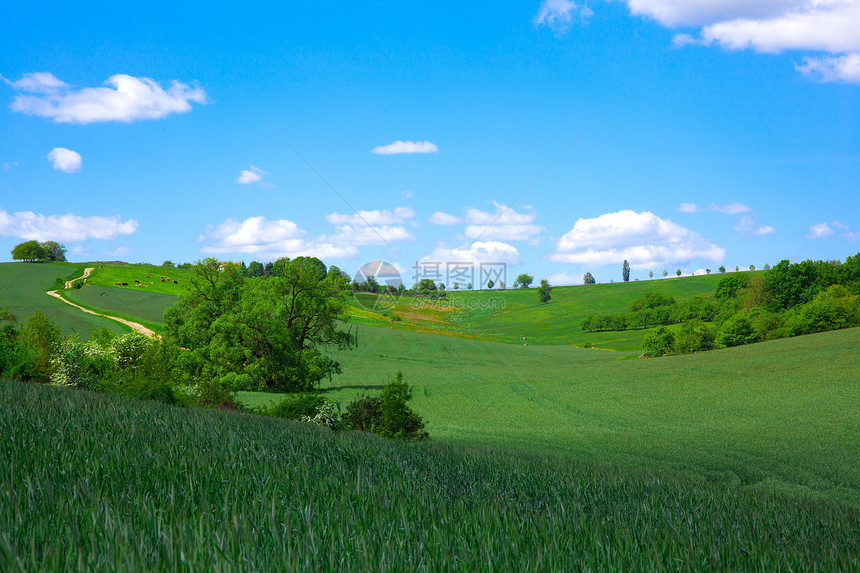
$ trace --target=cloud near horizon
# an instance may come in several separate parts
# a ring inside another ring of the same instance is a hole
[[[116,73],[105,82],[106,87],[73,88],[48,72],[26,74],[18,81],[2,80],[20,93],[14,99],[10,107],[13,111],[50,119],[57,123],[87,124],[101,122],[131,122],[141,120],[161,119],[171,114],[191,111],[193,103],[204,104],[208,102],[205,90],[173,80],[166,90],[155,80]]]
[[[74,151],[63,147],[55,147],[48,153],[47,158],[51,162],[54,169],[62,171],[65,173],[74,173],[80,171],[82,164],[82,159],[81,155]]]
[[[540,234],[545,230],[543,226],[535,224],[537,216],[533,208],[525,208],[527,212],[519,213],[506,205],[493,201],[495,212],[487,212],[471,207],[467,209],[464,218],[467,224],[465,234],[467,238],[475,240],[523,241],[533,245],[540,242]]]
[[[571,230],[560,238],[555,252],[548,258],[553,261],[596,266],[616,264],[623,260],[628,260],[632,268],[643,269],[672,264],[684,264],[696,259],[703,259],[715,262],[723,261],[726,253],[725,249],[705,239],[697,233],[647,211],[641,213],[630,210],[624,210],[589,219],[578,219]]]
[[[138,222],[133,219],[123,221],[120,215],[112,217],[95,216],[83,217],[69,213],[64,215],[44,215],[28,211],[11,214],[0,208],[0,235],[10,236],[22,239],[42,241],[51,240],[62,242],[82,242],[92,238],[108,240],[114,240],[120,235],[131,235],[137,231]]]
[[[390,144],[375,147],[371,149],[371,153],[381,155],[406,154],[417,154],[438,153],[438,146],[433,143],[426,140],[422,142],[408,141],[397,140]]]

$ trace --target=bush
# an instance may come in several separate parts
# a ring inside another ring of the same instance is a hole
[[[327,401],[323,396],[316,394],[301,393],[287,396],[274,406],[265,411],[266,414],[286,419],[298,420],[305,416],[312,417],[316,415],[320,409]]]
[[[673,351],[675,339],[673,333],[664,326],[661,326],[660,328],[647,334],[643,340],[643,346],[649,356],[660,356],[668,354]]]
[[[743,314],[736,314],[725,322],[718,331],[716,338],[716,345],[721,348],[732,347],[753,342],[755,342],[757,337],[749,318]]]
[[[349,404],[343,417],[345,424],[352,429],[368,431],[384,437],[400,439],[409,441],[426,439],[430,436],[424,428],[425,425],[421,417],[417,414],[406,404],[412,397],[412,389],[403,380],[402,373],[398,370],[394,379],[384,386],[380,396],[359,398]]]
[[[95,389],[98,378],[91,370],[91,358],[88,354],[86,346],[76,335],[62,341],[51,359],[51,382],[56,385],[90,389]]]
[[[675,350],[680,353],[688,353],[710,349],[713,345],[714,339],[714,335],[710,329],[701,321],[697,319],[686,321],[675,339]]]
[[[324,400],[322,405],[321,405],[314,416],[304,415],[301,418],[302,421],[316,424],[327,427],[334,431],[342,429],[343,425],[343,416],[338,406],[329,400]]]
[[[29,352],[37,368],[37,374],[34,378],[45,381],[49,379],[51,360],[51,356],[57,348],[62,338],[60,329],[42,311],[35,311],[27,320],[18,334],[18,340]]]

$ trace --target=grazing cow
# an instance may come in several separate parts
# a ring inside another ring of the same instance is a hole
[[[173,284],[178,284],[178,281],[177,280],[173,280]]]
[[[140,283],[140,281],[136,279],[133,281],[137,284],[138,283]]]

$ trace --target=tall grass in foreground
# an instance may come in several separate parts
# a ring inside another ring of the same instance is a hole
[[[68,570],[356,570],[389,571],[418,570],[756,570],[857,569],[860,565],[860,511],[854,506],[807,502],[666,474],[514,456],[496,451],[393,442],[362,434],[337,435],[323,428],[253,415],[171,407],[102,394],[0,381],[0,571]]]

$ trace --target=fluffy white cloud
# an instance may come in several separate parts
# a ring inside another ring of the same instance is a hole
[[[428,218],[428,222],[435,225],[444,226],[449,226],[461,224],[462,220],[457,216],[442,212],[435,212]]]
[[[285,219],[269,221],[264,216],[256,216],[240,222],[229,218],[219,225],[207,227],[206,231],[200,235],[199,242],[206,243],[201,250],[204,254],[249,254],[267,258],[307,256],[342,258],[354,257],[358,252],[354,245],[336,245],[329,242],[308,240],[305,232],[293,222]]]
[[[855,53],[842,56],[830,57],[804,57],[804,65],[796,65],[795,68],[805,75],[814,77],[826,82],[831,82],[840,81],[850,83],[860,83],[860,54]]]
[[[586,4],[578,4],[572,0],[544,0],[539,7],[538,13],[534,16],[533,23],[537,26],[545,25],[557,32],[563,32],[569,29],[573,23],[575,17],[581,22],[585,22],[594,14]]]
[[[255,184],[259,184],[264,187],[273,187],[262,179],[267,173],[258,167],[250,165],[248,169],[242,170],[236,180],[237,183],[245,185]]]
[[[82,164],[82,159],[81,155],[74,151],[66,148],[59,147],[55,147],[48,153],[47,158],[51,162],[54,169],[60,170],[66,173],[73,173],[81,170]]]
[[[806,237],[810,239],[815,239],[826,238],[832,236],[835,232],[827,222],[823,222],[809,227]]]
[[[112,217],[93,216],[89,217],[83,217],[71,214],[59,215],[46,215],[29,212],[17,212],[11,215],[4,210],[0,208],[0,235],[11,236],[27,240],[35,240],[42,241],[51,240],[67,242],[81,242],[91,238],[110,240],[114,240],[120,235],[129,235],[135,233],[139,223],[132,219],[123,222],[119,215]]]
[[[704,259],[720,263],[725,257],[725,249],[708,241],[695,232],[648,212],[639,213],[631,210],[609,213],[590,219],[578,219],[571,230],[559,239],[556,251],[549,258],[554,261],[588,265],[600,265],[615,264],[624,259],[628,260],[633,268],[646,268],[668,264],[683,263],[696,259]]]
[[[775,233],[776,231],[772,226],[766,225],[761,225],[757,224],[752,216],[746,215],[741,217],[737,224],[735,225],[734,230],[739,233],[746,235],[755,235],[760,236]]]
[[[731,50],[750,49],[764,53],[777,53],[789,50],[817,51],[832,54],[825,57],[805,57],[803,65],[795,66],[802,74],[815,76],[824,81],[860,82],[860,5],[856,0],[761,0],[754,2],[743,0],[626,0],[631,13],[652,18],[667,27],[689,26],[702,28],[697,37],[687,33],[677,34],[672,43],[677,47],[692,44],[711,45],[715,44]]]
[[[535,224],[536,212],[532,209],[527,208],[527,212],[519,213],[513,209],[494,201],[495,212],[487,212],[474,208],[467,208],[465,215],[465,220],[468,224],[465,233],[467,238],[489,240],[494,239],[504,241],[525,241],[531,244],[537,244],[540,240],[540,233],[545,229],[541,226]]]
[[[401,223],[416,216],[415,211],[410,207],[398,207],[393,210],[359,210],[352,214],[343,214],[334,212],[326,216],[326,221],[334,225],[388,225],[396,223]]]
[[[516,248],[506,243],[497,241],[475,241],[471,245],[455,248],[437,247],[431,254],[423,258],[421,262],[458,263],[471,263],[475,264],[486,263],[502,263],[514,265],[520,262],[519,254]]]
[[[71,87],[48,72],[38,72],[36,73],[25,73],[21,79],[13,82],[0,75],[3,80],[14,89],[31,93],[54,93],[61,89]]]
[[[74,89],[49,73],[26,74],[18,81],[8,83],[20,92],[14,99],[10,109],[18,112],[52,119],[55,123],[69,123],[82,124],[112,121],[127,122],[150,119],[159,119],[173,113],[184,113],[190,111],[192,102],[203,104],[207,102],[206,92],[201,88],[189,86],[174,80],[166,90],[157,81],[143,77],[139,78],[123,74],[112,75],[105,83],[107,87],[84,88]]]
[[[406,229],[399,225],[380,225],[368,226],[364,224],[356,225],[339,225],[335,234],[325,237],[334,244],[345,245],[381,245],[399,241],[414,241],[415,237]]]
[[[374,147],[371,151],[371,153],[383,155],[402,154],[433,153],[438,152],[438,147],[433,143],[426,140],[422,142],[406,141],[397,140],[390,144],[381,146]]]

